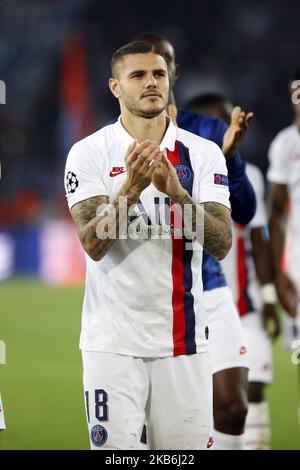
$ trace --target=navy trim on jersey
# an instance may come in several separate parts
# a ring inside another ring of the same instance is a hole
[[[246,253],[245,238],[244,239],[245,232],[244,227],[236,225],[243,231],[238,233],[237,238],[237,249],[238,275],[239,297],[238,295],[237,305],[240,316],[243,316],[251,312],[255,312],[253,303],[248,291],[249,283],[249,271],[247,263],[247,259],[251,253]]]
[[[193,281],[191,265],[193,253],[192,249],[186,250],[186,244],[190,242],[185,237],[183,238],[184,248],[183,253],[184,287],[185,291],[184,296],[184,309],[186,332],[185,336],[186,352],[188,354],[194,354],[197,352],[195,338],[195,320],[194,301],[194,297],[191,291],[193,285]],[[180,164],[183,168],[187,168],[190,172],[188,180],[182,185],[188,192],[191,197],[192,197],[194,174],[190,161],[189,150],[182,142],[178,141],[179,147],[179,152]]]

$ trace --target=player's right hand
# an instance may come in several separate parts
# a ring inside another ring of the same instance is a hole
[[[276,282],[276,287],[279,300],[282,306],[291,317],[295,318],[297,315],[297,306],[300,301],[299,295],[293,282],[286,273],[281,272],[277,277]]]
[[[275,305],[267,303],[263,305],[262,310],[262,320],[265,331],[267,332],[269,336],[272,341],[276,340],[280,334],[281,330],[279,316]]]
[[[146,187],[150,185],[154,171],[155,171],[157,163],[164,157],[159,147],[159,144],[148,139],[139,144],[136,140],[128,147],[125,157],[125,162],[127,174],[124,184],[132,193],[133,190],[136,194],[140,194]]]

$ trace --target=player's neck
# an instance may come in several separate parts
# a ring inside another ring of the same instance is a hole
[[[148,119],[132,115],[131,113],[122,112],[121,117],[121,121],[123,126],[130,135],[136,139],[139,143],[144,140],[149,139],[159,143],[161,142],[166,131],[168,123],[166,114],[163,111],[160,115],[150,119]]]

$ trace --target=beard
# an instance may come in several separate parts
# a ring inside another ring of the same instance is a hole
[[[159,105],[160,104],[152,104],[154,105],[147,107],[149,108],[144,108],[136,103],[134,103],[130,100],[127,97],[124,101],[125,106],[133,115],[147,119],[151,119],[161,114],[167,107],[167,103],[165,102]]]

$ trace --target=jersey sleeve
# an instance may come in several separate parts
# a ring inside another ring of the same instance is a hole
[[[269,162],[269,168],[267,173],[267,177],[268,181],[275,183],[282,184],[288,184],[289,153],[285,150],[284,140],[279,134],[273,141],[270,146],[268,154]]]
[[[94,148],[90,145],[81,141],[72,147],[68,155],[65,168],[65,191],[69,209],[77,203],[92,197],[99,196],[107,196],[108,193],[101,175],[104,169],[96,162],[101,162],[101,159],[97,153],[101,151]]]
[[[254,189],[257,204],[256,211],[255,215],[248,225],[253,228],[263,227],[267,225],[267,219],[266,206],[264,198],[265,192],[265,186],[263,176],[260,170],[255,166],[251,164],[246,164],[246,172],[249,179]]]
[[[209,149],[208,154],[204,161],[204,165],[200,174],[199,197],[200,203],[211,201],[220,203],[230,208],[227,170],[225,158],[218,146],[212,142],[209,142]]]

